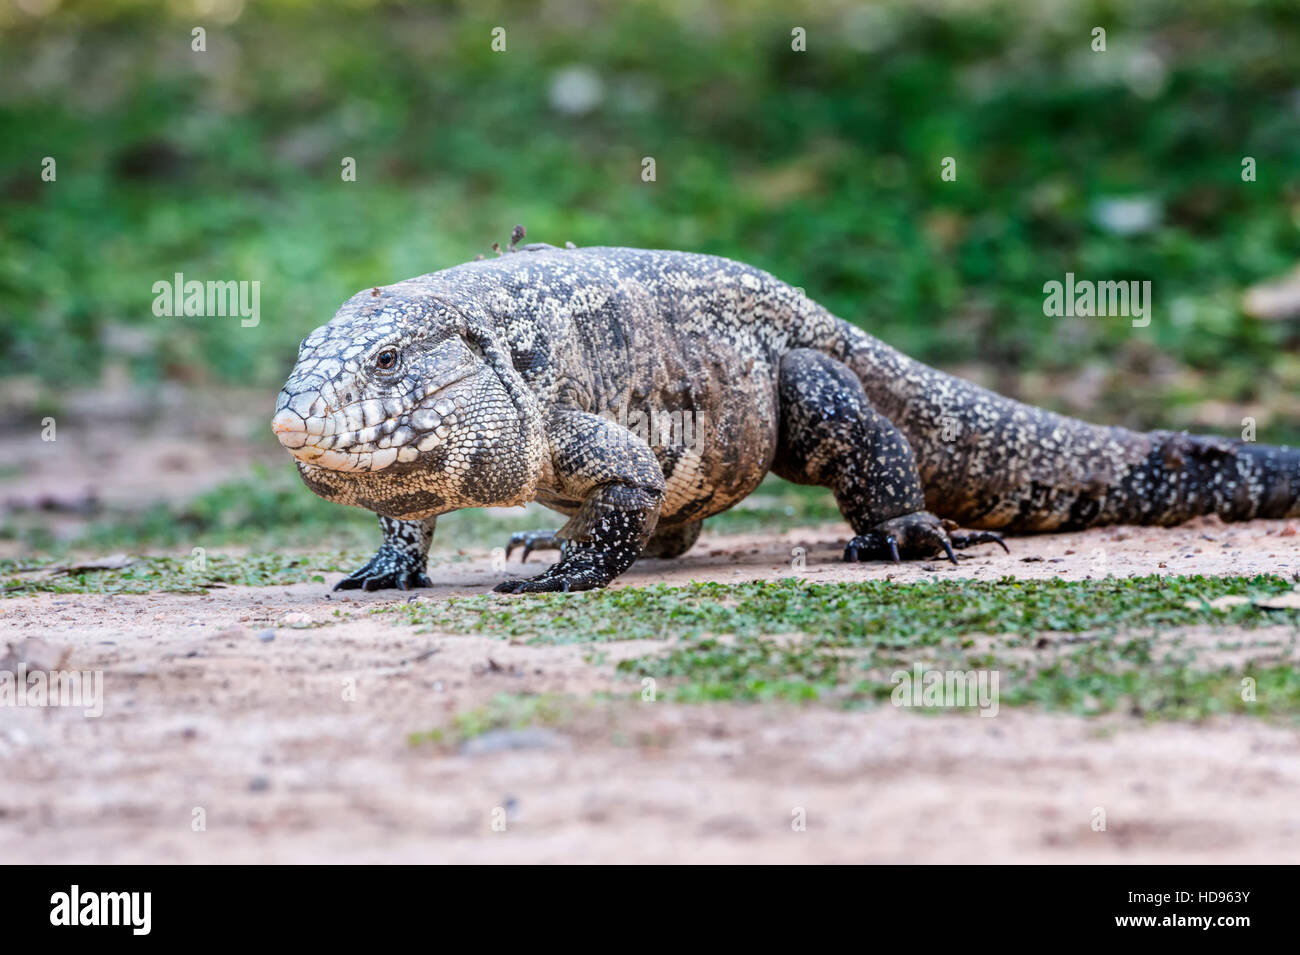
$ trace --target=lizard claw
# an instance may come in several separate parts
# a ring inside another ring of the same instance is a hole
[[[853,538],[845,549],[844,560],[849,562],[875,559],[899,562],[904,554],[909,557],[928,557],[941,550],[955,565],[958,561],[953,548],[964,546],[955,539],[951,539],[942,522],[929,512],[919,511],[880,522],[872,530]]]
[[[530,579],[504,581],[493,588],[493,592],[507,594],[544,593],[561,592],[566,593],[591,589],[600,585],[596,583],[551,574],[548,572]]]
[[[995,543],[1002,547],[1005,552],[1009,554],[1010,550],[1001,536],[995,532],[987,531],[978,531],[970,533],[954,533],[949,536],[953,546],[960,549],[975,545],[986,543]]]
[[[557,537],[557,531],[525,531],[513,533],[506,548],[505,554],[507,561],[516,547],[522,546],[521,562],[526,562],[530,554],[535,550],[558,549],[563,550],[563,540]]]
[[[854,537],[845,548],[843,558],[844,562],[859,562],[872,559],[883,559],[887,557],[894,562],[901,561],[898,540],[892,533],[873,531],[867,534]]]
[[[380,546],[380,551],[369,561],[360,568],[338,582],[332,590],[339,591],[359,589],[368,592],[393,588],[403,590],[433,586],[425,572],[422,564],[400,552]]]
[[[1009,553],[1009,549],[1000,535],[989,531],[980,531],[965,533],[954,531],[956,525],[939,519],[929,512],[918,511],[881,522],[868,532],[853,538],[845,549],[844,561],[888,558],[896,562],[900,559],[900,553],[910,557],[929,557],[941,551],[954,564],[958,563],[955,550],[986,543],[996,543]]]
[[[493,588],[494,592],[512,594],[561,592],[566,593],[603,588],[617,575],[604,566],[598,557],[580,552],[575,556],[570,554],[542,573],[529,579],[516,579],[504,581]]]

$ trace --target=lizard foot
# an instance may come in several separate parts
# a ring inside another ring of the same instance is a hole
[[[522,546],[521,563],[527,561],[529,554],[535,550],[543,550],[558,549],[563,551],[563,540],[557,536],[557,531],[544,530],[540,531],[526,531],[513,533],[506,548],[505,554],[507,561],[516,547]]]
[[[847,562],[881,559],[888,559],[898,562],[904,554],[910,557],[928,557],[942,550],[955,565],[957,561],[953,548],[955,543],[949,536],[941,520],[929,512],[918,511],[880,522],[870,532],[853,537],[845,548],[843,559]]]
[[[334,591],[357,589],[368,591],[393,588],[405,590],[415,587],[431,587],[432,583],[425,573],[424,561],[384,544],[368,562],[335,585]]]
[[[527,579],[506,580],[494,587],[494,592],[510,594],[557,592],[572,592],[603,588],[617,575],[602,567],[597,560],[579,558],[565,558],[538,576]]]

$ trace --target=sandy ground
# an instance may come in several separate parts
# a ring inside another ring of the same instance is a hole
[[[1300,733],[1248,719],[1220,719],[1205,725],[1149,725],[1122,716],[1091,720],[1003,708],[992,720],[967,713],[929,716],[890,707],[850,713],[820,707],[675,705],[664,701],[577,704],[554,729],[491,736],[467,750],[407,740],[503,693],[630,694],[636,687],[615,679],[614,661],[661,648],[651,641],[602,645],[603,659],[589,663],[590,646],[527,646],[489,638],[423,633],[373,614],[306,630],[275,626],[289,612],[328,622],[333,611],[407,599],[390,593],[331,595],[325,585],[220,589],[208,595],[88,596],[41,595],[0,601],[0,642],[38,636],[70,654],[66,668],[104,671],[105,705],[98,719],[69,708],[0,708],[0,862],[728,861],[1047,862],[1282,862],[1300,855]],[[682,561],[640,563],[623,585],[788,576],[801,548],[809,580],[1027,575],[1300,572],[1300,539],[1284,521],[1230,525],[1204,521],[1172,530],[1121,528],[1011,541],[1012,555],[982,547],[956,569],[942,562],[845,566],[835,561],[839,534],[835,529],[706,538]],[[502,576],[484,559],[433,564],[436,585],[423,599],[482,592]],[[1287,628],[1252,632],[1255,646],[1295,646]],[[1092,828],[1099,809],[1105,812],[1105,831]]]
[[[207,390],[166,385],[151,393],[111,387],[69,394],[65,408],[49,416],[24,405],[7,382],[0,381],[0,518],[26,523],[33,517],[57,538],[73,539],[84,531],[87,519],[112,511],[139,509],[160,501],[186,501],[225,481],[247,478],[251,464],[283,464],[284,452],[267,438],[273,403],[265,394],[227,389]],[[22,550],[12,541],[0,541],[0,557],[22,556]]]
[[[635,702],[576,703],[554,728],[483,737],[467,749],[408,740],[502,694],[550,693],[586,700],[603,689],[633,700],[635,687],[614,677],[616,660],[663,649],[651,640],[589,646],[526,646],[480,637],[425,633],[364,612],[334,623],[333,610],[363,611],[410,595],[329,593],[328,584],[213,590],[209,595],[39,596],[0,600],[0,646],[38,637],[66,656],[65,668],[104,673],[104,715],[88,719],[79,709],[0,707],[0,862],[710,861],[1103,862],[1292,862],[1300,850],[1294,795],[1300,782],[1300,736],[1294,728],[1229,718],[1202,725],[1149,725],[1122,716],[1094,720],[1006,709],[990,720],[970,713],[927,715],[886,707],[851,714],[823,707],[709,706]],[[220,431],[213,431],[212,398],[183,388],[161,400],[98,391],[59,415],[57,441],[42,441],[39,420],[30,414],[0,435],[0,455],[7,463],[0,509],[19,516],[39,510],[60,534],[74,535],[93,511],[186,497],[239,474],[268,453],[259,396],[223,395]],[[1226,525],[1210,519],[1175,529],[1118,528],[1011,541],[1011,556],[986,546],[965,553],[959,568],[942,561],[847,566],[837,561],[844,528],[704,538],[684,560],[641,562],[619,585],[769,579],[800,572],[812,580],[1105,576],[1162,573],[1300,574],[1300,535],[1285,521]],[[469,561],[439,558],[430,567],[437,585],[420,600],[484,592],[505,575],[485,556]],[[1252,632],[1234,655],[1295,659],[1296,639],[1287,627]],[[1205,660],[1221,659],[1222,631],[1182,634],[1203,643]],[[323,626],[301,629],[279,626],[287,614],[305,614]]]

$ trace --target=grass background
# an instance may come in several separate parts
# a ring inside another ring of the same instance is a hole
[[[207,0],[0,0],[0,427],[29,427],[33,414],[61,414],[73,389],[243,388],[272,402],[302,339],[356,290],[467,261],[523,221],[536,241],[668,247],[729,255],[766,268],[897,347],[1023,399],[1105,422],[1237,433],[1243,414],[1257,417],[1261,441],[1300,440],[1300,346],[1294,324],[1258,321],[1241,313],[1242,290],[1300,262],[1300,8],[1289,2],[832,2],[424,3]],[[94,521],[80,542],[97,548],[228,543],[359,545],[374,538],[372,517],[311,498],[287,462],[184,500]],[[1082,278],[1151,280],[1155,307],[1150,327],[1135,330],[1126,319],[1045,318],[1042,286],[1070,271]],[[261,281],[261,324],[247,329],[235,319],[154,317],[152,284],[179,271],[189,278]],[[751,529],[835,519],[828,495],[769,483],[751,506],[710,522],[711,529]],[[459,513],[441,522],[439,544],[497,541],[503,529],[552,524]],[[1114,201],[1137,203],[1151,221],[1135,233],[1116,228],[1103,211]],[[36,522],[4,521],[0,533],[51,550],[61,543]],[[357,182],[340,179],[342,157],[356,159]],[[1256,159],[1257,181],[1241,181],[1242,157]],[[644,156],[656,158],[656,182],[640,180]],[[45,156],[57,160],[56,182],[39,178]],[[492,52],[492,28],[506,29],[506,52]],[[206,53],[191,50],[193,28],[206,29]],[[806,30],[807,52],[791,50],[793,28]],[[939,176],[947,156],[958,163],[955,183]],[[1106,52],[1091,49],[1096,27],[1106,30]]]
[[[71,380],[91,385],[109,364],[125,365],[133,381],[234,382],[276,389],[293,363],[295,344],[356,290],[466,261],[523,221],[536,241],[668,247],[730,255],[769,269],[846,317],[922,359],[967,371],[1012,394],[1076,410],[1078,384],[1094,418],[1144,427],[1218,421],[1206,399],[1264,405],[1261,439],[1300,434],[1284,417],[1300,379],[1293,327],[1245,318],[1238,305],[1242,288],[1290,269],[1300,257],[1300,89],[1295,66],[1300,10],[1293,2],[860,3],[690,2],[454,4],[208,0],[162,4],[105,0],[53,3],[0,3],[0,197],[0,375],[30,381],[54,407]],[[1156,317],[1146,330],[1122,320],[1044,318],[1042,285],[1071,271],[1082,277],[1153,281]],[[152,283],[179,271],[192,278],[262,281],[262,325],[246,330],[234,320],[154,317]],[[1132,235],[1108,229],[1098,211],[1110,199],[1136,199],[1157,215],[1152,228]],[[589,93],[587,109],[562,105],[574,84]],[[1256,158],[1258,181],[1241,182],[1241,157]],[[356,158],[357,182],[340,180],[341,157]],[[643,156],[656,158],[657,182],[640,181]],[[807,30],[807,53],[791,51],[792,27]],[[206,28],[207,52],[190,50],[192,27]],[[506,28],[507,52],[490,50],[492,27]],[[57,182],[40,181],[44,156],[57,159]],[[940,180],[943,157],[957,159],[957,182]],[[1106,53],[1089,47],[1096,26],[1107,30]]]

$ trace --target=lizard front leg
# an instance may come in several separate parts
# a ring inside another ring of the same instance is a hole
[[[567,411],[554,413],[546,424],[556,488],[564,497],[583,502],[555,537],[563,543],[560,560],[541,575],[525,580],[507,580],[493,589],[502,593],[521,593],[587,590],[604,587],[634,563],[655,530],[663,497],[664,478],[657,460],[646,443],[615,422],[585,412]]]
[[[335,585],[334,590],[362,589],[368,591],[389,588],[405,589],[433,586],[426,574],[427,556],[435,528],[436,518],[429,518],[422,521],[406,521],[380,516],[378,520],[385,539],[377,552],[367,563]]]

